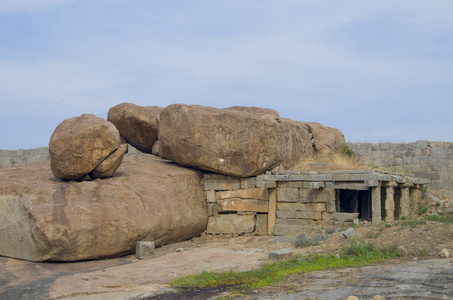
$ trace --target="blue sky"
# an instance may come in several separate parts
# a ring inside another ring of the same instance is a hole
[[[385,142],[411,142],[422,139],[453,141],[453,1],[428,1],[406,0],[393,1],[249,0],[207,1],[91,0],[1,0],[0,8],[0,149],[17,149],[47,146],[53,130],[63,119],[89,113],[105,118],[110,107],[124,102],[165,107],[173,103],[198,104],[219,107],[239,105],[273,108],[283,117],[301,121],[313,121],[340,129],[348,141]]]

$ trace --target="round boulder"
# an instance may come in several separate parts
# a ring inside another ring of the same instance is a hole
[[[91,172],[111,154],[120,147],[120,134],[113,124],[103,119],[91,114],[85,114],[79,117],[70,118],[65,120],[57,126],[51,137],[49,145],[49,149],[51,161],[51,168],[54,175],[58,178],[64,180],[78,180]],[[122,159],[121,155],[117,157]]]

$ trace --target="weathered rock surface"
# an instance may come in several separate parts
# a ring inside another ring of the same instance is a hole
[[[65,120],[57,126],[51,137],[49,145],[49,150],[51,161],[51,168],[54,175],[58,178],[64,180],[77,180],[88,174],[95,168],[120,146],[120,136],[118,131],[113,124],[103,119],[91,114],[85,114],[79,117],[70,118]]]
[[[99,178],[104,178],[111,177],[121,164],[124,156],[128,148],[126,144],[121,144],[120,147],[111,154],[102,162],[90,173],[90,177],[94,179]]]
[[[327,136],[328,140],[318,143],[322,154],[336,150],[341,143],[341,137],[344,145],[344,137],[340,132],[317,124],[298,122],[287,119],[281,119],[277,112],[268,109],[245,107],[235,107],[223,109],[195,105],[173,104],[164,109],[158,119],[159,143],[159,155],[164,158],[172,160],[182,165],[238,177],[248,177],[261,174],[280,165],[284,168],[292,168],[301,162],[311,158],[318,152],[312,141],[312,137],[320,131],[319,137]],[[342,137],[336,136],[337,131]]]
[[[54,178],[46,162],[8,169],[1,169],[0,174],[0,255],[34,261],[73,261],[115,256],[135,252],[136,241],[154,241],[156,246],[188,239],[198,235],[206,228],[207,214],[199,172],[183,168],[150,155],[127,155],[115,176],[107,179],[79,182],[61,182]]]
[[[343,133],[339,130],[335,128],[327,127],[315,122],[302,123],[308,127],[313,136],[316,155],[322,158],[326,157],[336,152],[342,148],[345,144],[345,139]]]
[[[155,106],[140,106],[130,103],[122,103],[111,108],[108,113],[108,121],[113,123],[127,142],[139,150],[146,153],[152,153],[153,146],[158,138],[157,122],[156,120],[163,108]]]

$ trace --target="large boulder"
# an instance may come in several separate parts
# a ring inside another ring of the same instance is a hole
[[[139,150],[146,153],[152,153],[152,149],[154,144],[158,138],[158,133],[156,119],[163,109],[163,108],[155,106],[140,106],[130,103],[122,103],[113,107],[109,111],[107,120],[113,123],[127,142]]]
[[[179,164],[228,175],[243,177],[253,176],[272,169],[278,165],[281,159],[282,139],[279,120],[274,114],[263,113],[263,109],[257,109],[257,113],[235,108],[231,109],[221,109],[196,105],[173,104],[164,109],[158,118],[159,140],[159,153],[160,157],[172,160]]]
[[[150,155],[126,155],[122,164],[113,177],[80,182],[76,181],[64,182],[54,179],[47,162],[0,170],[0,256],[5,256],[34,261],[74,261],[117,256],[135,252],[136,241],[154,241],[157,246],[189,239],[200,234],[206,229],[208,216],[202,188],[200,172],[184,168]]]
[[[159,144],[159,156],[172,160],[182,165],[238,177],[248,177],[261,174],[278,166],[287,169],[295,167],[301,163],[329,153],[334,151],[345,139],[339,131],[325,127],[316,123],[306,123],[280,118],[275,110],[250,107],[236,107],[221,109],[195,105],[173,104],[164,109],[158,118]]]
[[[120,146],[120,136],[118,131],[113,124],[103,119],[91,114],[85,114],[79,117],[70,118],[65,120],[57,126],[51,137],[49,145],[49,150],[51,161],[51,168],[54,175],[58,178],[64,180],[76,180],[80,179],[91,172]],[[123,159],[121,155],[118,159]]]

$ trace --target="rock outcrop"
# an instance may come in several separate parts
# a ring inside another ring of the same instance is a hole
[[[321,158],[325,158],[334,153],[340,150],[345,144],[345,139],[343,133],[339,130],[335,128],[327,127],[315,122],[306,122],[302,123],[307,126],[309,131],[313,137],[314,146],[316,155]]]
[[[338,130],[326,127],[316,123],[309,123],[299,122],[287,119],[281,119],[275,110],[249,107],[236,107],[221,109],[195,105],[173,104],[164,109],[159,116],[158,121],[159,143],[159,155],[164,158],[172,160],[182,165],[232,176],[241,177],[248,177],[258,175],[273,169],[278,166],[289,169],[302,161],[306,161],[318,155],[326,156],[345,144],[344,137]]]
[[[120,136],[118,131],[113,124],[103,119],[91,114],[85,114],[79,117],[70,118],[65,120],[57,126],[51,137],[49,145],[49,150],[51,161],[51,168],[54,175],[58,178],[64,180],[76,180],[80,179],[91,172],[108,157],[120,147]],[[116,161],[113,161],[113,157],[108,161],[109,169],[109,174],[115,171],[114,166],[118,167],[121,163],[122,155],[115,155]]]
[[[139,150],[146,153],[152,153],[152,149],[154,144],[158,138],[158,133],[156,119],[164,108],[153,106],[140,106],[130,103],[122,103],[111,108],[108,113],[108,118],[107,120],[113,123],[119,131],[121,136],[130,144]]]
[[[78,181],[64,182],[55,180],[47,162],[0,170],[0,255],[34,261],[73,261],[111,257],[134,252],[138,240],[154,241],[156,246],[185,240],[199,235],[207,226],[207,210],[203,195],[200,172],[183,168],[149,155],[127,155],[120,167],[113,177],[100,180],[77,182]]]

